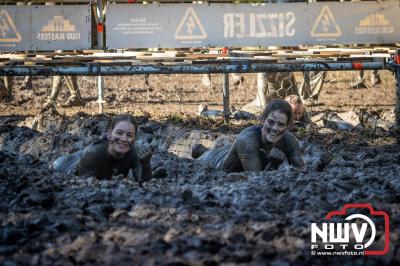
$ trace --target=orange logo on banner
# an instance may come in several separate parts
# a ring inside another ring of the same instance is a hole
[[[2,9],[1,11],[0,9],[0,42],[21,42],[22,39],[20,34],[17,30],[15,25],[12,19],[6,10]]]

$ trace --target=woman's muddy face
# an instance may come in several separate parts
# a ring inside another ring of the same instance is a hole
[[[109,133],[107,137],[109,141],[108,150],[110,154],[115,156],[122,155],[130,151],[132,143],[135,141],[136,134],[135,133],[135,127],[132,123],[125,121],[119,121],[115,126]]]
[[[265,120],[262,129],[262,134],[263,138],[269,142],[274,143],[280,140],[285,132],[288,128],[288,119],[287,115],[278,111],[272,111]]]

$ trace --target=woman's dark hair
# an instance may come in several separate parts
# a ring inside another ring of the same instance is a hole
[[[262,124],[269,115],[270,113],[274,111],[278,111],[286,115],[288,119],[288,125],[291,125],[293,120],[293,116],[292,109],[289,103],[282,99],[273,99],[268,102],[266,107],[260,116],[260,120]]]
[[[112,131],[119,122],[125,121],[130,123],[134,125],[135,129],[135,133],[137,133],[138,127],[138,123],[136,119],[130,114],[120,114],[122,115],[117,115],[113,117],[109,125],[109,130]]]

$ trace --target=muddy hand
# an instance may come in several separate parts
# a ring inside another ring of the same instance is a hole
[[[136,146],[136,151],[140,161],[142,162],[149,161],[150,161],[151,158],[153,154],[152,149],[151,151],[150,147],[144,146]]]
[[[277,148],[273,148],[267,157],[269,162],[265,170],[274,170],[278,169],[278,168],[286,158],[286,156],[282,151]]]
[[[268,146],[270,147],[266,147],[266,149],[259,149],[259,150],[262,155],[263,156],[268,159],[269,154],[271,150],[273,147],[274,146]]]

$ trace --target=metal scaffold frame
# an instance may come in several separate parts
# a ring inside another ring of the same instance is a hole
[[[250,73],[283,72],[332,71],[373,70],[381,70],[385,69],[394,72],[396,79],[396,93],[395,106],[396,124],[400,127],[400,50],[397,50],[394,56],[389,60],[381,58],[350,59],[341,61],[334,59],[316,61],[298,60],[283,62],[263,62],[259,60],[244,59],[236,60],[196,60],[189,63],[159,64],[132,63],[132,65],[118,65],[118,63],[109,63],[105,64],[94,62],[78,62],[74,65],[59,64],[57,65],[35,65],[31,66],[23,65],[12,65],[0,66],[0,76],[36,76],[69,75],[97,76],[99,113],[103,113],[104,95],[104,86],[102,76],[119,75],[162,74],[199,74],[220,73],[224,73],[223,88],[224,116],[227,123],[229,118],[229,73]],[[96,8],[94,17],[95,17],[97,32],[97,49],[106,50],[104,26],[106,19],[104,15],[104,0],[79,0],[75,1],[71,0],[53,0],[51,1],[38,1],[41,2],[66,2],[70,3],[74,2],[95,4]],[[29,2],[27,1],[15,1],[7,0],[0,2],[4,3]],[[183,2],[181,1],[169,1],[159,1],[162,2]],[[126,1],[132,3],[137,1]],[[228,1],[217,1],[220,2],[230,2]],[[125,1],[114,1],[117,2],[125,2]]]
[[[226,60],[222,60],[212,63],[209,61],[192,62],[192,64],[178,63],[165,65],[157,64],[119,65],[96,63],[82,63],[78,66],[43,66],[39,65],[29,66],[8,66],[0,67],[0,76],[38,76],[61,75],[105,76],[116,75],[164,74],[199,74],[220,73],[224,73],[223,90],[224,114],[226,122],[228,122],[229,112],[229,80],[228,73],[249,73],[272,72],[340,71],[365,70],[389,70],[395,73],[396,79],[396,104],[395,108],[396,120],[396,124],[400,126],[400,50],[397,50],[394,56],[388,61],[384,60],[374,61],[350,60],[347,62],[310,61],[281,63],[269,63],[257,62],[257,60],[240,60],[236,61]],[[100,112],[102,112],[104,95],[102,84],[99,82],[98,92],[99,96]]]
[[[384,69],[393,70],[397,65],[383,61],[377,62],[364,62],[360,61],[354,62],[326,62],[278,63],[262,63],[250,60],[245,61],[225,62],[222,61],[217,63],[204,62],[193,64],[181,64],[177,63],[172,65],[148,64],[128,65],[115,65],[96,63],[88,63],[78,66],[10,66],[0,67],[0,76],[25,76],[72,75],[98,76],[125,75],[152,74],[196,74],[219,73],[246,73],[269,72],[328,71],[365,70],[380,70]]]

